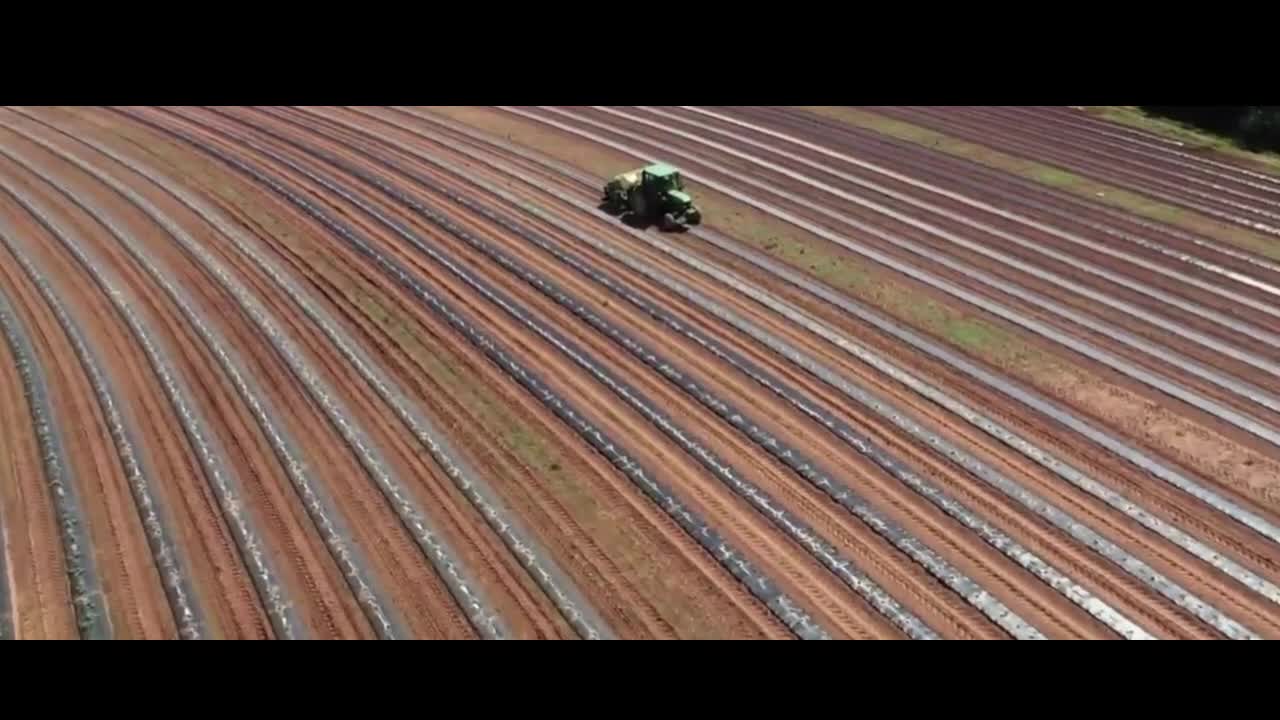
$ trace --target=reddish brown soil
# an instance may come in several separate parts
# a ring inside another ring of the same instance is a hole
[[[3,498],[8,577],[3,581],[13,583],[10,594],[14,635],[18,639],[67,639],[76,637],[77,632],[51,498],[45,486],[38,444],[17,366],[6,343],[3,349],[2,377],[4,381],[1,395],[5,432],[0,438],[4,452],[4,482],[0,489]]]
[[[550,344],[359,207],[249,145],[259,145],[331,180],[478,276],[624,381],[943,638],[997,640],[1007,632],[879,533],[636,357],[489,257],[356,177],[309,152],[331,154],[416,200],[555,284],[854,489],[878,511],[1049,638],[1115,638],[1115,631],[793,407],[688,338],[579,274],[499,223],[443,197],[399,170],[466,197],[532,230],[660,305],[687,326],[769,371],[1157,638],[1220,638],[1220,633],[1146,584],[864,407],[851,402],[748,336],[580,241],[582,231],[725,306],[862,386],[877,393],[1264,638],[1280,637],[1279,606],[877,371],[719,282],[636,240],[614,220],[584,212],[564,200],[595,201],[596,188],[431,121],[431,112],[334,109],[0,110],[0,119],[77,157],[135,190],[206,249],[258,299],[454,550],[466,576],[514,638],[576,638],[574,627],[395,413],[296,303],[233,239],[168,192],[181,187],[203,198],[276,261],[448,435],[453,445],[560,567],[611,634],[623,638],[791,638],[787,628],[746,587],[584,439],[467,339],[330,229],[215,153],[241,161],[362,234],[496,341],[652,473],[835,638],[900,638],[903,632],[671,437]],[[110,266],[182,378],[243,486],[241,498],[308,637],[371,638],[375,631],[248,405],[174,300],[103,225],[59,191],[98,205],[187,296],[236,356],[294,441],[313,482],[332,497],[371,578],[414,638],[478,638],[478,633],[346,440],[232,293],[156,221],[105,183],[8,128],[0,128],[0,144],[56,180],[56,187],[0,156],[0,176],[43,204],[85,249]],[[104,292],[23,206],[0,193],[0,212],[76,319],[119,394],[213,637],[273,638],[272,625],[176,412],[143,350]],[[0,281],[30,330],[85,512],[112,629],[118,638],[171,638],[178,634],[105,415],[63,331],[24,271],[0,252]],[[968,310],[1023,345],[1023,352],[969,354],[1056,397],[1123,438],[1276,523],[1277,449],[1047,339]],[[711,244],[667,237],[688,251],[767,289],[967,402],[1273,584],[1280,582],[1280,548],[1185,493],[1140,472],[1080,436]],[[17,638],[77,637],[56,520],[21,382],[6,349],[0,354],[0,503]],[[715,162],[942,252],[1268,389],[1280,382],[1247,364],[1091,304],[989,258],[735,158]],[[1218,296],[944,201],[901,182],[882,183],[1179,295],[1187,301],[1263,324],[1266,312],[1234,311]],[[1279,427],[1280,417],[1170,366],[949,271],[930,269]],[[863,147],[880,158],[898,150],[861,136],[803,124],[781,111],[724,111],[851,154]],[[1170,319],[1180,317],[1132,288],[989,239],[1002,251]],[[704,146],[594,109],[572,112],[697,156],[713,156]],[[555,220],[543,220],[416,157],[412,150],[465,167]],[[677,109],[671,127],[733,145],[735,142],[675,121],[695,119],[815,160],[816,153]],[[862,299],[898,308],[901,287],[938,302],[952,302],[918,282],[869,276],[878,289]],[[105,144],[164,177],[161,185],[24,115]],[[1195,318],[1185,325],[1272,359],[1277,349],[1248,336]],[[1201,180],[1216,176],[1148,156],[1146,150],[1121,153],[1124,173],[1151,161],[1155,180],[1186,171]],[[958,165],[904,150],[906,174],[938,170],[930,182],[970,176]],[[543,133],[538,148],[573,166],[575,149],[596,146],[566,133]],[[838,232],[849,231],[818,213],[770,196],[770,202]],[[973,232],[895,200],[877,200],[967,236]],[[740,149],[813,177],[817,171],[760,148]],[[795,241],[826,258],[849,254],[811,235]],[[1011,121],[1010,113],[965,112],[962,123]],[[1257,202],[1271,196],[1241,181],[1224,182]],[[858,240],[907,258],[896,246],[860,234]],[[1062,118],[1040,111],[1024,114],[1050,126]],[[492,113],[475,113],[473,127],[485,132]],[[514,180],[512,172],[536,176],[538,188]],[[854,185],[824,175],[821,180],[856,193]],[[1073,142],[1095,129],[1072,126]],[[541,109],[536,116],[581,125]]]

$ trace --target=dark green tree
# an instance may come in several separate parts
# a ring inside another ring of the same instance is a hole
[[[1141,106],[1148,113],[1176,120],[1236,140],[1249,149],[1280,151],[1280,106]]]

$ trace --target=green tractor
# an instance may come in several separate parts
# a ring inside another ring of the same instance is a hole
[[[683,224],[696,225],[701,221],[701,214],[689,195],[685,193],[681,176],[677,169],[661,162],[618,175],[604,186],[604,207],[612,211],[619,212],[630,211],[635,218],[642,221],[657,221],[662,230],[674,230]]]

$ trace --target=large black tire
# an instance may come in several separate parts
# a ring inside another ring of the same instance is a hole
[[[638,217],[649,217],[649,206],[643,193],[633,189],[629,194],[627,198],[627,204],[630,210]]]
[[[673,230],[677,228],[678,224],[674,217],[671,213],[664,213],[661,217],[660,226],[662,230],[667,231]]]

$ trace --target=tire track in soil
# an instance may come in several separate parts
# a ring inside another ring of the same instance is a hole
[[[30,322],[20,318],[8,292],[0,294],[0,325],[16,365],[30,414],[29,421],[34,430],[42,462],[43,478],[52,499],[65,561],[66,579],[70,587],[78,634],[83,639],[109,639],[114,636],[86,516],[76,484],[75,470],[65,449],[64,428],[49,396],[47,374],[29,330]]]
[[[64,437],[72,451],[67,460],[78,486],[76,492],[86,510],[86,528],[89,534],[89,551],[96,556],[100,577],[102,598],[110,632],[105,638],[151,638],[174,637],[177,632],[162,592],[162,581],[146,549],[145,532],[134,510],[125,481],[113,457],[104,418],[83,372],[73,360],[74,356],[64,335],[54,328],[47,309],[40,307],[41,347],[49,348],[49,366],[57,371],[50,375],[59,391],[52,397],[54,409],[63,417],[75,419],[64,423]],[[40,301],[29,296],[23,300],[33,309]]]
[[[115,449],[104,409],[72,343],[52,309],[26,277],[12,273],[14,295],[29,311],[34,321],[32,337],[48,375],[49,386],[58,390],[49,397],[55,416],[73,419],[61,422],[63,441],[68,449],[67,471],[76,488],[68,494],[77,498],[84,512],[85,553],[93,555],[99,576],[103,621],[101,630],[88,632],[87,639],[153,639],[177,637],[178,631],[164,592],[164,581],[149,550],[146,532]],[[6,235],[6,244],[19,235],[0,223],[0,234]]]
[[[786,595],[780,592],[767,580],[737,551],[730,549],[716,533],[710,532],[701,521],[686,510],[662,487],[650,480],[646,471],[627,455],[619,453],[616,445],[604,438],[575,411],[568,407],[536,378],[512,361],[507,353],[496,348],[488,338],[480,334],[434,296],[428,293],[402,269],[368,247],[364,240],[352,234],[350,229],[308,205],[301,204],[298,198],[271,184],[274,190],[304,208],[328,227],[385,268],[389,267],[400,282],[499,363],[571,425],[652,497],[689,532],[724,564],[784,621],[805,637],[819,637],[824,636]],[[235,160],[234,165],[247,172],[245,167]]]
[[[44,481],[52,498],[65,562],[66,578],[71,590],[71,604],[74,608],[78,634],[83,639],[110,639],[115,636],[110,615],[112,607],[107,603],[88,516],[84,509],[77,468],[66,449],[66,426],[63,422],[65,409],[56,407],[50,397],[48,367],[42,361],[36,344],[38,340],[49,341],[43,334],[33,337],[30,329],[34,323],[20,318],[9,291],[0,292],[0,324],[18,371],[41,455]]]
[[[181,548],[175,545],[171,519],[154,492],[155,483],[145,458],[139,455],[136,427],[126,421],[121,414],[121,397],[110,377],[103,372],[98,352],[89,343],[82,329],[71,316],[64,302],[41,271],[12,241],[12,229],[0,218],[0,239],[53,314],[70,342],[81,367],[90,381],[107,425],[134,502],[134,509],[145,532],[153,564],[160,576],[178,638],[199,639],[205,636],[205,614],[193,590]],[[10,279],[11,286],[17,285]]]
[[[14,639],[73,639],[79,636],[52,499],[44,486],[41,452],[31,420],[32,414],[19,369],[19,359],[7,341],[0,344],[0,409],[7,431],[0,434],[4,449],[4,482],[0,483],[0,500],[3,504],[9,585],[11,592],[10,608]]]

